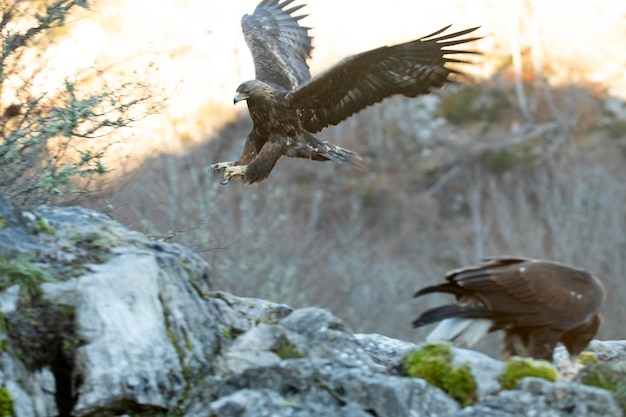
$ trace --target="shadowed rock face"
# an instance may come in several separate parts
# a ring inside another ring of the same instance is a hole
[[[499,392],[498,378],[504,364],[474,351],[454,349],[454,362],[470,364],[472,374],[477,381],[479,404],[462,410],[447,394],[422,380],[402,376],[399,365],[403,356],[418,346],[411,343],[390,339],[380,335],[354,335],[339,318],[323,308],[295,308],[260,299],[244,298],[213,290],[211,270],[201,258],[182,246],[152,241],[100,214],[80,208],[41,207],[25,211],[0,197],[0,266],[3,272],[0,278],[0,391],[11,398],[12,404],[0,399],[0,407],[11,407],[15,417],[82,416],[155,416],[178,415],[187,417],[226,416],[432,416],[479,415],[508,416],[516,410],[532,410],[536,415],[621,416],[609,392],[563,381],[557,385],[543,381],[519,384],[519,391]],[[618,341],[607,347],[596,341],[590,347],[613,361],[626,351]],[[558,393],[567,392],[565,400]]]

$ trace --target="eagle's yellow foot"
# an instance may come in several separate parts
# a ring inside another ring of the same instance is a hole
[[[245,174],[247,169],[247,165],[235,165],[231,166],[225,167],[221,170],[223,173],[223,179],[220,184],[226,185],[230,180],[232,178],[239,176],[243,177]]]

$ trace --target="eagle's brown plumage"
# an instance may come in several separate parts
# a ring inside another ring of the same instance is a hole
[[[446,277],[446,283],[421,289],[416,293],[416,297],[435,292],[453,294],[456,298],[456,303],[427,310],[413,322],[414,327],[442,321],[426,340],[463,340],[470,345],[489,331],[504,330],[503,358],[515,355],[551,360],[555,345],[561,341],[571,355],[578,355],[597,333],[601,323],[599,311],[605,296],[603,286],[599,280],[587,271],[553,262],[519,257],[499,257],[484,260],[482,264],[449,272]]]
[[[234,101],[246,100],[253,123],[253,128],[246,141],[241,157],[236,161],[213,164],[210,169],[214,172],[223,172],[225,184],[232,177],[241,176],[245,184],[257,184],[265,179],[282,155],[323,161],[330,160],[360,168],[363,160],[355,153],[311,135],[330,125],[334,125],[366,107],[396,94],[414,97],[443,86],[457,70],[447,67],[448,63],[466,63],[459,56],[477,53],[472,51],[447,48],[479,39],[475,37],[460,38],[478,29],[473,28],[445,35],[441,35],[449,26],[422,38],[394,46],[386,46],[348,57],[312,79],[306,61],[312,50],[309,28],[301,26],[298,22],[305,15],[293,15],[304,5],[290,6],[294,0],[262,0],[251,15],[244,15],[242,19],[243,34],[252,55],[255,67],[255,79],[242,83],[237,89]]]

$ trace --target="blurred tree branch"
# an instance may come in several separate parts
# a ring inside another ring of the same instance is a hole
[[[0,118],[0,190],[21,204],[39,204],[51,202],[66,202],[72,196],[90,192],[96,178],[108,172],[103,159],[114,142],[112,135],[116,130],[132,126],[134,122],[157,111],[158,106],[148,85],[140,82],[124,81],[110,86],[105,73],[95,70],[83,71],[65,79],[62,85],[46,86],[47,93],[36,93],[33,79],[49,69],[25,50],[43,51],[54,34],[50,30],[64,26],[72,11],[89,8],[86,0],[57,0],[51,3],[33,0],[16,0],[1,5],[2,18],[0,22],[0,97],[5,107]]]

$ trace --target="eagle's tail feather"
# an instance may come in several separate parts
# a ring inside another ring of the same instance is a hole
[[[440,322],[434,330],[427,336],[426,341],[431,342],[440,340],[453,341],[459,342],[471,347],[480,339],[489,332],[492,325],[492,321],[487,319],[476,319],[456,318],[447,318]]]
[[[310,159],[325,159],[333,161],[343,165],[347,165],[359,170],[363,170],[365,166],[365,162],[360,155],[352,151],[334,144],[328,141],[324,141],[309,133],[310,132],[305,132],[304,138],[309,149],[315,156]]]
[[[348,165],[358,170],[364,170],[365,163],[361,156],[354,152],[336,145],[327,141],[323,141],[318,151],[318,153],[328,159],[343,165]]]

